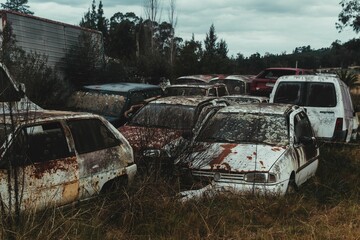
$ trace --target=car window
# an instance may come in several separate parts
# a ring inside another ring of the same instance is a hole
[[[288,131],[286,119],[283,115],[265,114],[262,115],[246,113],[218,113],[213,117],[211,118],[201,130],[197,140],[207,142],[223,142],[246,143],[263,143],[273,145],[279,145],[283,146],[288,144]]]
[[[278,86],[275,95],[274,99],[274,103],[283,103],[300,104],[302,84],[301,83],[297,83],[281,82]]]
[[[218,92],[218,96],[221,97],[219,96],[223,96],[227,95],[225,87],[219,87],[217,88]]]
[[[98,119],[78,119],[74,120],[68,120],[68,124],[70,128],[72,135],[74,139],[75,145],[77,152],[81,154],[84,153],[100,150],[113,147],[119,144],[121,142],[114,135],[103,123],[103,122]]]
[[[192,128],[195,111],[195,107],[190,106],[167,104],[159,104],[151,103],[146,105],[136,113],[132,119],[129,124],[132,125],[137,125],[149,127],[154,127],[176,129],[181,129],[188,130]]]
[[[65,158],[71,155],[61,124],[58,122],[54,122],[37,125],[29,126],[22,128],[16,136],[8,151],[7,151],[5,159],[14,159],[14,165],[25,165],[33,163],[42,162],[59,159]]]
[[[94,113],[105,116],[118,117],[122,111],[125,104],[126,98],[125,96],[114,94],[108,93],[94,92],[76,91],[70,98],[68,102],[68,107],[72,110],[82,111]]]
[[[307,138],[313,137],[313,133],[311,127],[311,125],[305,113],[304,112],[300,112],[302,113],[297,114],[294,119],[295,140],[295,142],[297,142],[298,143],[301,137],[309,137]]]
[[[282,76],[289,75],[295,75],[296,73],[296,71],[292,70],[274,69],[270,69],[272,70],[266,70],[257,77],[258,78],[275,79],[276,79]]]
[[[336,96],[334,84],[330,83],[308,83],[307,90],[308,93],[306,102],[306,106],[317,107],[335,107],[336,105]]]

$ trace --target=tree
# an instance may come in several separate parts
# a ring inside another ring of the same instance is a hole
[[[84,16],[81,21],[79,25],[82,27],[97,30],[97,16],[95,0],[92,1],[91,12],[90,9],[84,15]]]
[[[144,8],[146,19],[149,20],[149,26],[148,24],[150,31],[150,40],[151,52],[153,52],[155,48],[154,43],[155,24],[156,22],[160,22],[160,18],[159,14],[160,4],[159,0],[144,0]],[[159,20],[158,18],[159,16]]]
[[[104,40],[106,47],[108,44],[108,21],[104,16],[103,5],[101,0],[99,3],[96,19],[96,29],[102,32]]]
[[[177,59],[176,60],[176,71],[177,75],[186,75],[199,74],[201,70],[201,66],[200,62],[202,55],[202,46],[201,42],[197,41],[195,41],[194,35],[193,33],[191,40],[189,41],[185,41],[184,45],[180,48],[179,55]]]
[[[177,24],[177,17],[175,16],[176,14],[176,0],[170,0],[169,13],[169,23],[171,27],[170,42],[170,65],[173,66],[174,57],[174,53],[175,49],[173,48],[177,45],[174,45],[175,32],[175,28]]]
[[[133,13],[129,12],[125,14],[118,12],[113,15],[110,19],[109,38],[109,42],[107,50],[107,54],[111,57],[124,60],[128,62],[136,58],[137,46],[138,26],[141,22],[140,18]]]
[[[209,33],[206,34],[206,37],[204,41],[205,49],[204,54],[207,55],[211,56],[215,55],[216,51],[216,45],[217,37],[215,33],[215,28],[213,24],[210,26]]]
[[[356,33],[360,33],[360,4],[359,0],[342,0],[340,3],[342,10],[339,14],[338,17],[338,22],[336,23],[336,27],[339,31],[340,32],[346,27],[351,27]]]
[[[353,73],[346,69],[342,69],[336,72],[337,75],[350,89],[353,88],[360,86],[360,82],[359,84],[357,74]]]
[[[27,6],[28,0],[7,0],[5,4],[1,3],[1,8],[8,10],[10,10],[26,14],[32,15],[35,13],[31,11],[30,12],[28,4]]]

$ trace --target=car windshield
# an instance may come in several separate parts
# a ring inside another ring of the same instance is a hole
[[[71,98],[69,102],[69,107],[74,110],[90,112],[105,116],[114,117],[118,117],[121,113],[126,101],[126,97],[124,96],[113,94],[105,94],[94,92],[89,92],[77,91]]]
[[[184,130],[190,130],[193,125],[193,121],[195,113],[195,107],[189,106],[180,105],[164,104],[160,104],[150,103],[142,108],[130,121],[130,125],[137,125],[149,127],[154,127],[175,129]]]
[[[205,96],[206,94],[206,89],[202,88],[194,87],[170,87],[165,90],[165,95],[168,96],[189,96],[200,95]]]
[[[282,76],[291,75],[295,75],[296,73],[296,71],[292,70],[276,69],[272,69],[270,70],[266,70],[260,74],[259,75],[257,78],[274,79],[276,79]]]
[[[271,145],[276,145],[283,146],[288,144],[288,130],[286,120],[283,115],[267,114],[237,113],[218,113],[211,119],[207,123],[202,129],[196,141],[209,142],[222,142],[245,143],[263,143]]]

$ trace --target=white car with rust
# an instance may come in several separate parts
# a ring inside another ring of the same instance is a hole
[[[206,193],[214,193],[214,191],[229,191],[258,194],[276,194],[283,195],[289,191],[293,191],[315,174],[318,166],[319,151],[311,125],[304,109],[293,105],[258,103],[260,104],[246,104],[228,107],[221,109],[206,121],[193,142],[192,147],[183,153],[175,162],[183,172],[183,178],[191,179],[192,189],[180,193],[183,199],[187,199],[201,196]]]
[[[134,162],[133,151],[127,140],[107,121],[98,115],[82,113],[51,111],[42,110],[34,111],[30,110],[26,112],[13,114],[3,114],[0,120],[0,187],[1,205],[6,213],[39,210],[47,207],[64,205],[81,200],[87,199],[103,191],[112,190],[119,184],[127,184],[132,181],[137,171],[137,167]]]

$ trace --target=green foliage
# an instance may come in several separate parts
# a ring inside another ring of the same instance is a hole
[[[337,75],[350,89],[353,88],[360,86],[360,83],[358,81],[358,76],[357,74],[346,69],[342,69],[336,72]]]
[[[4,3],[5,4],[1,3],[1,8],[8,10],[10,10],[26,14],[32,15],[35,13],[31,11],[30,12],[28,4],[27,6],[28,0],[8,0]]]
[[[339,31],[340,32],[346,27],[351,27],[356,33],[360,33],[360,2],[357,0],[342,0],[340,3],[342,10],[339,14],[338,17],[338,22],[336,23],[336,27]]]
[[[101,41],[101,39],[93,39],[91,34],[89,34],[84,32],[79,35],[78,41],[78,45],[71,48],[66,54],[65,59],[66,65],[64,70],[66,79],[76,86],[80,86],[86,84],[94,83],[103,79],[99,79],[102,73],[103,69],[103,49],[100,47],[103,46],[96,41]]]
[[[46,57],[33,52],[26,54],[22,51],[21,54],[17,55],[15,59],[15,63],[10,68],[10,72],[13,73],[13,77],[19,82],[24,83],[26,87],[26,95],[35,103],[44,108],[56,108],[62,106],[71,89],[69,84],[64,80],[58,77],[58,73],[51,68],[47,66],[47,59]]]
[[[49,108],[61,105],[70,90],[70,87],[67,82],[60,79],[54,69],[47,66],[47,59],[46,57],[33,52],[27,53],[20,48],[16,46],[16,38],[13,34],[11,24],[7,24],[0,34],[3,40],[1,43],[0,56],[0,61],[7,66],[15,80],[18,82],[24,83],[26,88],[26,94],[32,101],[45,108]]]

